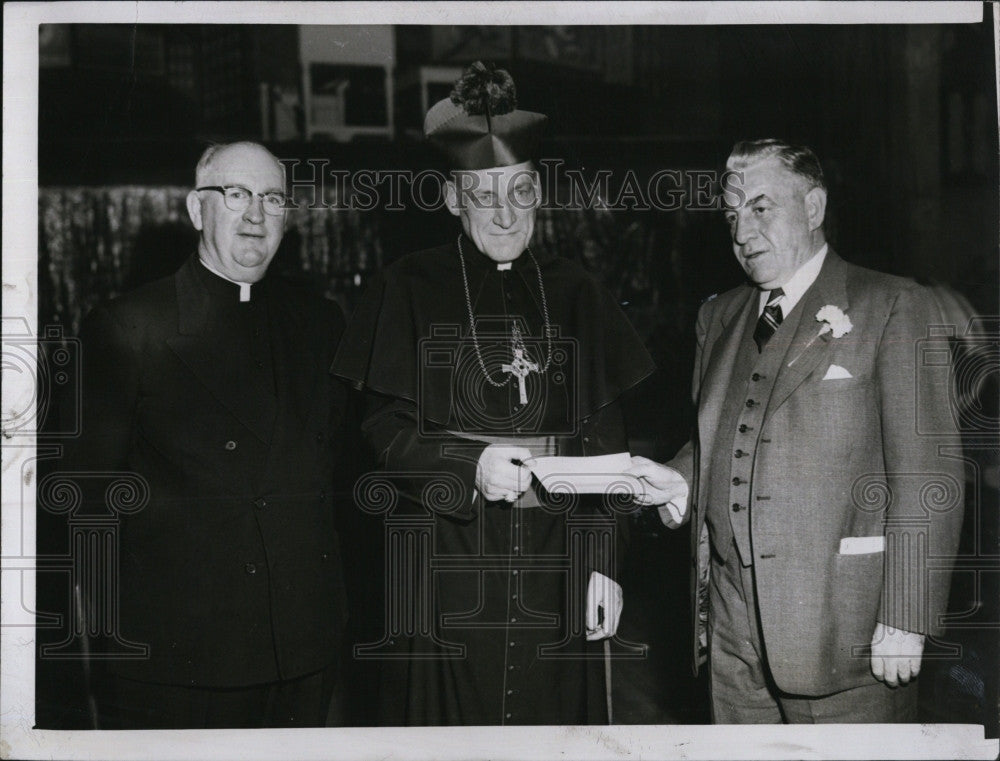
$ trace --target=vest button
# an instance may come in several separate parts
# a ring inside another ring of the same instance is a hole
[[[756,402],[752,399],[748,399],[746,402],[746,407],[748,408],[752,408],[755,406]]]
[[[760,380],[762,376],[758,373],[754,372],[751,377],[752,381],[756,382]]]
[[[741,424],[738,429],[740,433],[746,433],[748,429],[749,430],[747,425],[743,424]]]
[[[742,508],[742,506],[738,503],[733,503],[732,505],[732,509],[734,513],[738,513]]]
[[[732,484],[737,486],[745,482],[742,479],[738,477],[734,477],[732,480]]]
[[[744,450],[738,449],[737,449],[734,454],[736,458],[741,458],[745,455],[748,454],[743,451]]]

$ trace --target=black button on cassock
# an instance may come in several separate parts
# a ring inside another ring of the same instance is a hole
[[[247,574],[251,574],[252,575],[256,573],[256,565],[252,563],[247,563],[245,566],[245,570]]]
[[[254,501],[254,505],[259,509],[263,509],[263,508],[267,507],[267,501],[263,498],[259,498]]]
[[[224,448],[228,451],[232,451],[237,448],[237,444],[234,440],[230,440],[225,443]]]

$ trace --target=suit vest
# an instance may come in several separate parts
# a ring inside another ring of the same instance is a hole
[[[756,308],[751,308],[743,325],[739,350],[730,377],[711,456],[706,504],[706,515],[713,547],[724,557],[730,542],[735,541],[742,565],[752,565],[751,520],[752,477],[758,445],[770,443],[759,436],[777,376],[802,314],[801,299],[760,353],[752,337],[758,317]]]

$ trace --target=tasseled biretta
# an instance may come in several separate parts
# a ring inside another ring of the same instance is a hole
[[[506,114],[516,109],[516,89],[513,79],[506,70],[498,69],[492,64],[485,64],[478,61],[469,66],[455,85],[449,96],[452,103],[462,107],[466,114],[473,116],[479,115],[494,116]]]
[[[542,114],[518,110],[515,84],[508,71],[477,61],[468,67],[453,87],[449,97],[438,102],[427,113],[424,124],[424,135],[447,155],[452,170],[474,170],[516,165],[532,158],[547,118]]]

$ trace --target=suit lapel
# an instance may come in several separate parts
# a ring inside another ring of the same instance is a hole
[[[198,264],[192,257],[177,273],[175,280],[178,309],[178,334],[167,340],[168,346],[192,372],[218,402],[235,416],[261,441],[269,442],[277,409],[276,401],[272,395],[249,383],[240,371],[240,363],[232,359],[233,348],[226,339],[218,334],[217,326],[213,324],[209,294],[194,269]]]
[[[758,290],[747,286],[744,293],[737,295],[719,317],[721,325],[719,336],[714,342],[714,347],[704,377],[700,402],[700,444],[703,452],[711,452],[726,394],[748,320],[754,320],[758,298]]]
[[[775,380],[766,415],[770,416],[810,374],[824,357],[828,356],[832,339],[830,333],[818,336],[823,325],[814,318],[820,308],[828,304],[836,306],[847,312],[850,306],[847,298],[845,274],[842,261],[831,248],[816,280],[803,296],[796,308],[801,308],[798,325]]]

